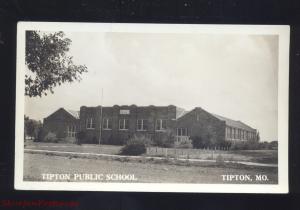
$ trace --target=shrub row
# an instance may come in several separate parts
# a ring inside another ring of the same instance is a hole
[[[233,150],[262,150],[277,149],[278,146],[277,141],[269,142],[261,142],[249,141],[246,141],[242,142],[235,142],[231,143],[230,149]]]
[[[192,137],[191,137],[193,148],[201,149],[204,148],[209,148],[220,147],[229,148],[231,146],[231,142],[226,141],[222,141],[217,143],[214,143],[207,138],[203,138],[199,136],[194,136]]]
[[[175,142],[175,136],[169,131],[159,134],[152,139],[148,138],[144,135],[135,135],[128,140],[125,144],[124,148],[122,149],[121,154],[132,155],[136,155],[143,154],[145,151],[147,146],[153,146],[171,148],[171,147],[184,148],[196,148],[200,149],[207,148],[224,148],[232,150],[250,150],[273,149],[277,149],[278,146],[277,141],[271,142],[244,141],[239,141],[233,142],[225,141],[219,142],[214,144],[206,138],[202,138],[198,136],[195,136],[185,140],[179,142]],[[58,142],[58,139],[55,133],[47,131],[44,129],[39,129],[37,141],[48,142]],[[97,143],[98,141],[95,136],[87,136],[86,132],[82,131],[77,133],[77,137],[76,139],[78,144],[85,143]],[[121,142],[113,141],[110,139],[108,144],[114,144],[124,145],[124,141]]]

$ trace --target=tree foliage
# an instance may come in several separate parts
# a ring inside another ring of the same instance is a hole
[[[87,67],[84,65],[75,65],[73,62],[73,57],[67,55],[68,50],[69,52],[69,47],[72,41],[70,39],[66,38],[64,32],[58,32],[43,34],[37,31],[26,31],[26,50],[25,61],[28,68],[30,72],[25,75],[25,95],[32,97],[38,96],[47,95],[47,91],[53,92],[53,88],[56,86],[66,82],[80,81],[81,79],[80,75],[84,72],[87,72]]]
[[[24,116],[24,134],[26,138],[26,136],[36,139],[38,135],[38,133],[42,126],[42,123],[39,121],[34,120],[29,118],[28,116]]]

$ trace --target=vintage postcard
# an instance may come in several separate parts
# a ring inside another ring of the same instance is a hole
[[[169,192],[260,193],[288,193],[288,114],[289,26],[245,25],[205,25],[149,24],[19,22],[17,30],[17,48],[15,170],[15,188],[19,190],[60,190],[105,191]]]

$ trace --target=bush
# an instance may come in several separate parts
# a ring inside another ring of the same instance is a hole
[[[45,137],[44,136],[44,141],[47,142],[52,142],[57,143],[58,141],[58,140],[55,133],[50,132],[49,131]]]
[[[90,144],[99,144],[99,138],[97,138],[97,137],[93,135],[88,135],[85,131],[81,131],[76,134],[76,143],[79,145],[83,144],[81,143]]]
[[[146,145],[147,143],[142,139],[135,136],[127,142],[125,146],[121,149],[120,154],[125,155],[130,155],[134,156],[139,155],[146,153]]]
[[[170,148],[174,147],[174,145],[175,139],[173,137],[165,136],[162,138],[161,145],[157,145],[165,148]]]
[[[223,164],[224,164],[224,160],[223,156],[219,154],[216,159],[216,163]]]
[[[140,134],[141,135],[135,135],[134,134],[133,139],[141,140],[140,141],[144,142],[144,143],[146,146],[147,147],[152,145],[153,143],[150,138],[149,138],[144,135]]]
[[[39,129],[37,136],[36,140],[35,138],[34,141],[37,142],[41,142],[45,140],[45,136],[49,133],[43,128]]]
[[[173,147],[174,143],[174,142],[160,135],[157,135],[153,140],[153,146],[160,147],[170,148]]]
[[[226,149],[226,150],[231,148],[232,142],[228,141],[221,141],[219,142],[217,147],[223,149],[221,150],[225,149]]]
[[[41,127],[38,132],[37,134],[37,138],[33,140],[36,142],[51,142],[56,143],[58,142],[58,138],[57,138],[56,134],[42,127]]]
[[[212,146],[210,141],[207,139],[205,138],[204,140],[202,137],[198,136],[195,136],[191,137],[193,148],[198,148],[196,149],[205,148]]]
[[[153,146],[163,147],[167,148],[171,148],[174,147],[175,141],[175,137],[172,131],[168,129],[164,132],[162,132],[155,134],[155,136],[153,140]]]
[[[278,141],[273,141],[268,144],[270,144],[270,148],[273,149],[277,150],[278,148]]]
[[[78,132],[76,136],[77,138],[76,137],[77,142],[75,142],[79,145],[83,144],[81,143],[85,141],[86,137],[87,136],[85,131],[81,131],[79,132]]]
[[[192,140],[191,139],[188,139],[181,141],[178,143],[176,145],[177,148],[193,148]]]
[[[240,141],[236,142],[232,142],[230,149],[233,150],[267,150],[272,149],[272,147],[271,143],[267,142],[248,141],[247,141]]]
[[[246,145],[246,142],[232,142],[230,149],[231,150],[245,150],[250,146]]]

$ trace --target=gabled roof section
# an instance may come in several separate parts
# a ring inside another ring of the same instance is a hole
[[[250,131],[254,131],[256,130],[251,127],[240,121],[233,120],[219,115],[213,114],[211,112],[212,115],[220,120],[225,121],[226,125],[228,125],[228,126],[237,128]]]
[[[79,118],[79,111],[67,110],[63,108],[60,108],[48,116],[43,119],[48,119],[58,114],[58,113],[62,113],[62,112],[67,114],[67,115],[72,117],[76,119],[77,121]]]
[[[176,107],[176,119],[177,119],[183,116],[189,112],[190,111],[186,111],[185,109],[178,107]]]
[[[66,111],[74,117],[74,118],[79,119],[79,111],[69,110],[64,110]]]

